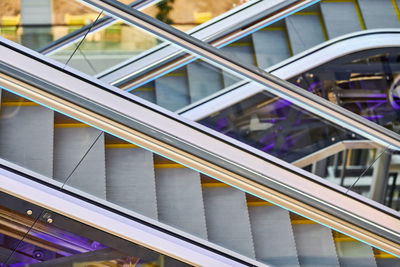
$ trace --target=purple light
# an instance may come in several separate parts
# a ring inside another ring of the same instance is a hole
[[[318,81],[313,82],[309,87],[308,90],[310,92],[314,92],[316,87],[321,83]]]
[[[228,121],[227,118],[220,118],[217,122],[216,126],[216,130],[219,131],[223,130],[222,129],[228,125]]]
[[[369,116],[365,116],[363,117],[369,120],[374,120],[379,119],[385,116],[383,115],[373,115]]]
[[[270,144],[262,148],[261,150],[265,152],[270,150],[273,149],[275,144],[273,143]]]

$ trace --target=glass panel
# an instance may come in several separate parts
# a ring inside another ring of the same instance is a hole
[[[276,265],[290,265],[297,262],[316,265],[322,260],[337,263],[340,257],[335,247],[335,239],[332,235],[332,230],[230,186],[221,182],[147,150],[100,131],[66,116],[21,99],[3,90],[3,108],[9,108],[2,116],[0,127],[0,156],[6,165],[10,162],[28,170],[32,170],[46,175],[37,177],[47,183],[54,184],[92,201],[100,201],[111,208],[133,216],[132,211],[153,219],[261,262]],[[126,253],[125,246],[115,245],[106,242],[99,236],[88,236],[89,232],[83,228],[82,232],[74,233],[83,236],[86,243],[95,245],[94,251],[116,247],[126,255],[105,258],[99,256],[101,260],[132,259],[138,256],[133,253]],[[47,225],[49,217],[52,221],[52,226],[68,231],[71,224],[64,218],[50,211],[32,208],[32,214],[39,215],[38,226]],[[369,260],[374,259],[372,248],[354,240],[357,246],[367,247],[360,257]],[[337,135],[328,135],[343,139],[346,135],[335,129],[326,126],[326,132],[331,132]],[[48,260],[62,261],[62,257],[52,253]],[[317,122],[312,122],[312,116],[307,123],[323,127]],[[346,246],[340,250],[352,255]],[[22,250],[22,246],[16,246],[19,254]],[[52,116],[46,117],[43,112],[48,112]],[[46,156],[47,149],[51,151],[50,156]],[[301,154],[298,150],[294,149],[296,155]],[[38,257],[48,257],[41,254],[37,253]],[[22,244],[29,243],[27,238]],[[383,254],[387,257],[394,258],[388,254]],[[24,149],[15,149],[24,145]],[[21,213],[26,213],[26,206]],[[0,203],[11,203],[6,200]],[[20,102],[10,101],[20,99]]]
[[[111,235],[51,211],[42,208],[4,193],[0,192],[0,266],[16,267],[21,266],[72,266],[76,267],[105,266],[125,267],[130,266],[189,266],[183,263],[154,251]]]
[[[142,11],[146,14],[151,16],[178,29],[186,32],[198,25],[206,22],[236,7],[251,1],[252,0],[223,0],[219,1],[205,0],[160,0],[162,1],[157,1],[151,6]],[[129,0],[117,0],[125,4],[128,4]]]
[[[68,65],[81,71],[91,75],[95,75],[118,64],[155,46],[161,42],[158,38],[145,32],[138,28],[123,23],[119,21],[109,26],[99,30],[92,34],[87,36],[81,44],[79,39],[72,44],[49,55],[49,57],[58,61],[64,64],[68,62]],[[75,54],[72,53],[76,50]],[[72,58],[69,57],[73,54]]]
[[[20,43],[29,48],[36,50],[73,31],[93,22],[98,16],[100,12],[95,12],[87,6],[76,1],[62,1],[40,0],[33,1],[27,0],[16,1],[10,0],[5,0],[1,2],[3,7],[0,13],[0,35],[13,41]]]
[[[368,50],[344,56],[310,70],[288,80],[305,89],[345,108],[365,118],[383,126],[397,133],[400,133],[400,122],[399,118],[400,100],[399,96],[400,82],[400,70],[399,66],[400,60],[400,48],[383,48],[379,49]]]

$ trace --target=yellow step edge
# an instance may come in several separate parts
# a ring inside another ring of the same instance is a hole
[[[17,101],[13,102],[5,102],[1,103],[1,106],[40,106],[39,104],[34,102],[28,101]]]
[[[122,143],[124,144],[107,144],[106,143],[105,148],[111,149],[118,148],[139,148],[139,146],[132,144],[128,144]]]
[[[268,27],[261,29],[261,31],[285,31],[285,28],[283,27]]]
[[[379,252],[374,254],[374,257],[380,259],[388,259],[399,258],[395,256],[388,253],[382,252],[381,251]]]
[[[53,127],[58,128],[77,128],[86,127],[90,127],[92,126],[82,123],[57,123],[53,125],[55,126]]]
[[[317,223],[311,220],[305,219],[292,219],[291,222],[291,224],[296,224],[294,225],[299,224],[317,224]]]
[[[179,72],[181,73],[169,73],[164,75],[164,77],[182,77],[186,76],[186,73],[185,73]]]
[[[228,187],[230,186],[226,184],[221,182],[216,182],[214,183],[202,183],[202,187],[205,188],[223,187]]]
[[[357,240],[351,237],[345,236],[340,236],[338,237],[334,237],[334,242],[357,242]]]
[[[186,168],[186,167],[180,164],[176,163],[156,163],[155,165],[154,163],[154,168]]]
[[[132,91],[153,91],[156,89],[149,87],[140,87],[142,88],[137,88]]]
[[[311,15],[318,15],[319,17],[320,13],[318,12],[298,12],[293,15],[296,15],[308,16]]]
[[[273,204],[265,201],[248,201],[247,204],[247,206],[251,207],[258,206],[274,206]]]
[[[251,46],[251,43],[249,42],[239,42],[237,43],[232,43],[227,46]]]

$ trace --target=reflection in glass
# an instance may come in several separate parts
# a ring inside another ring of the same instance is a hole
[[[134,266],[187,266],[186,264],[140,246],[121,239],[66,217],[11,196],[0,192],[0,260],[1,266],[15,267],[20,266],[69,266],[74,267],[107,266],[123,267]]]

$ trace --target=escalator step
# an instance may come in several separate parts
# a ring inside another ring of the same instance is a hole
[[[70,127],[71,125],[66,124],[62,125],[55,125],[54,136],[54,179],[64,183],[76,166],[76,169],[68,180],[67,185],[71,186],[77,189],[94,195],[106,200],[106,185],[105,162],[104,135],[105,134],[94,128],[88,127],[80,127],[80,124],[75,125],[78,127]],[[94,143],[99,134],[99,139]],[[79,161],[83,158],[82,162]]]
[[[203,199],[199,173],[188,168],[182,168],[173,164],[156,164],[155,174],[156,178],[157,201],[158,205],[159,220],[178,229],[202,238],[207,239],[207,233]]]
[[[358,2],[363,19],[365,23],[367,29],[386,28],[397,28],[400,26],[399,17],[397,17],[396,12],[394,8],[392,0],[378,0],[380,1],[372,0],[359,0]]]
[[[252,34],[253,43],[257,61],[258,67],[265,69],[286,59],[290,57],[290,53],[286,33],[284,27],[280,30],[271,30],[269,31],[265,30],[256,32]]]
[[[363,30],[362,29],[360,19],[363,19],[358,16],[357,10],[354,2],[322,2],[320,5],[322,15],[326,29],[329,40],[330,39],[349,33]]]
[[[293,224],[293,228],[295,237],[296,246],[301,267],[302,266],[339,266],[339,263],[333,238],[331,229],[321,225],[313,223],[297,223]]]
[[[316,12],[309,13],[302,13],[298,12],[296,14],[286,18],[285,21],[293,54],[297,54],[303,51],[319,44],[325,41],[322,27],[319,16]]]
[[[210,241],[244,255],[253,258],[255,257],[253,242],[245,193],[234,188],[230,187],[203,187],[203,192],[205,208],[208,236]]]
[[[107,200],[111,202],[154,219],[157,219],[157,211],[155,178],[153,162],[153,154],[147,150],[128,144],[108,144],[106,147],[106,163],[107,185]],[[124,148],[120,145],[126,145]]]
[[[249,205],[249,213],[254,242],[255,252],[257,260],[273,266],[299,266],[293,231],[288,211],[277,206],[259,206],[255,205],[253,206]]]
[[[189,99],[188,83],[187,80],[186,72],[173,72],[163,76],[155,80],[155,88],[156,90],[155,94],[156,98],[156,103],[161,106],[172,111],[175,111],[189,104],[190,104]]]
[[[52,177],[53,173],[53,158],[54,112],[46,108],[39,106],[32,102],[9,102],[7,103],[2,103],[0,125],[0,157],[5,159],[48,177]]]
[[[223,87],[221,70],[220,70],[205,62],[197,61],[192,63],[187,66],[188,78],[190,94],[190,99],[191,103],[195,102],[204,98],[222,89]]]

